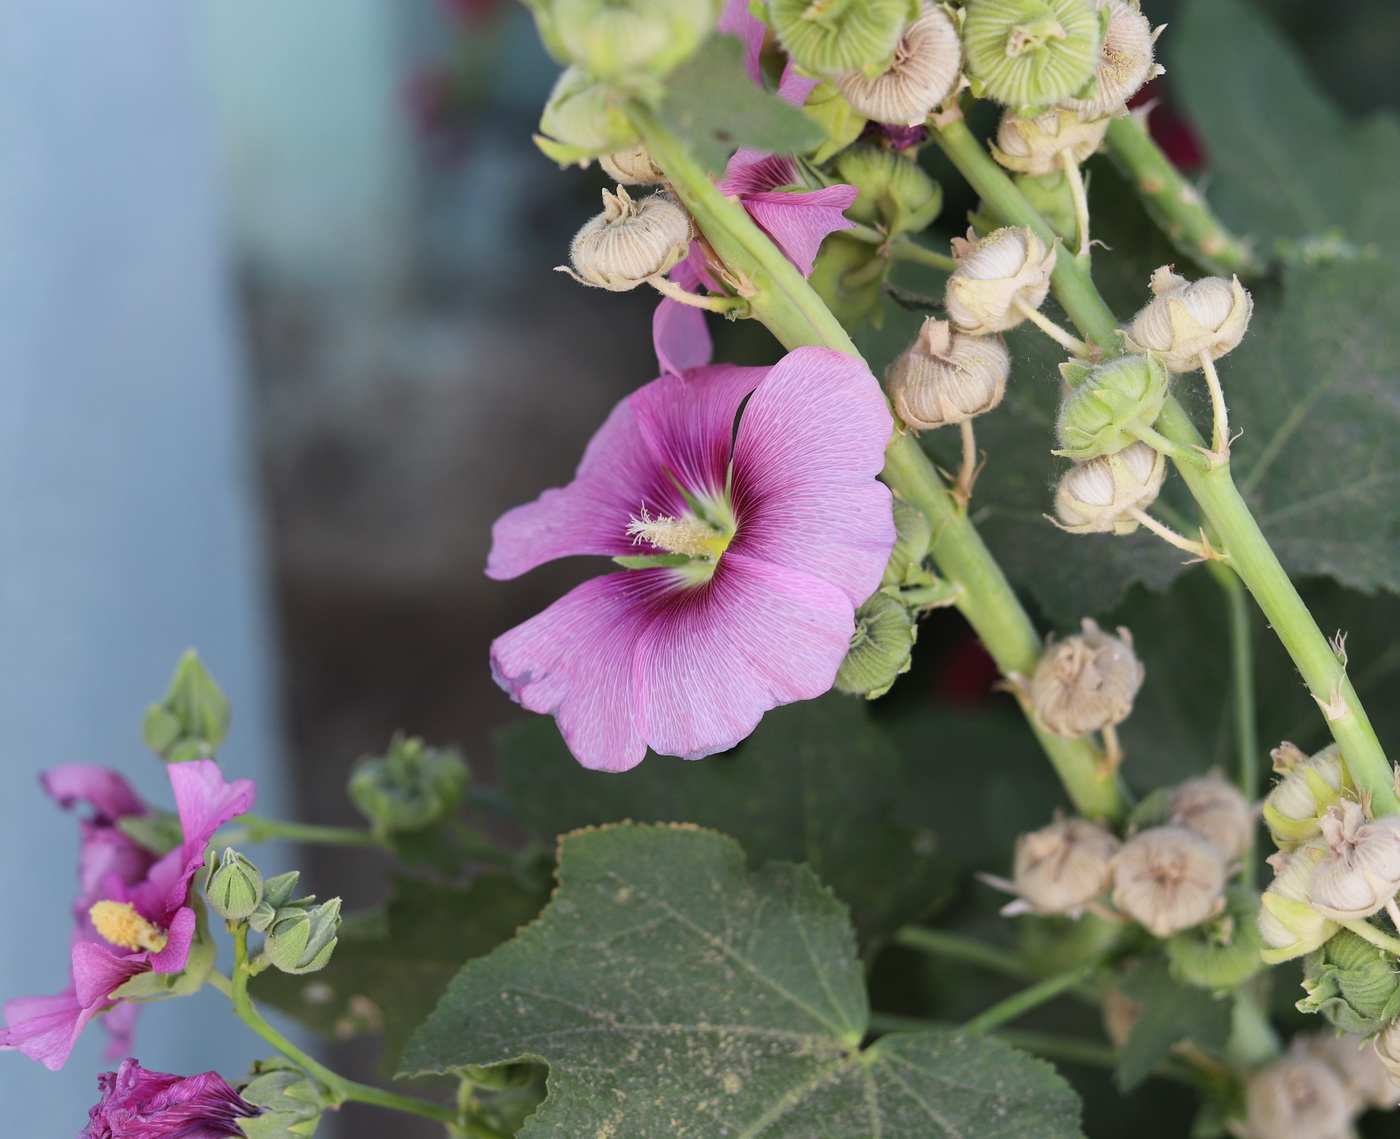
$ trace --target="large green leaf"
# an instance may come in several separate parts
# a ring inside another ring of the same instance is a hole
[[[696,823],[736,836],[755,863],[774,858],[806,862],[852,909],[862,940],[871,941],[924,914],[952,888],[951,864],[936,855],[933,835],[895,820],[902,782],[901,757],[871,720],[864,702],[838,694],[770,711],[750,738],[729,754],[692,762],[654,755],[628,773],[611,774],[585,770],[572,758],[550,719],[536,718],[507,729],[499,738],[498,753],[502,783],[528,829],[544,839],[584,826],[625,820]]]
[[[625,824],[568,835],[561,842],[558,892],[538,921],[488,957],[466,966],[407,1052],[404,1072],[415,1075],[532,1056],[550,1064],[548,1099],[520,1134],[525,1139],[589,1136],[735,1137],[800,1139],[953,1139],[1053,1139],[1078,1135],[1078,1098],[1047,1066],[995,1041],[961,1036],[952,1030],[889,1036],[862,1050],[869,1012],[846,909],[803,867],[773,863],[751,873],[738,843],[698,828]]]

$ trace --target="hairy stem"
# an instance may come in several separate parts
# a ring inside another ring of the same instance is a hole
[[[970,1036],[986,1033],[1037,1008],[1076,987],[1090,978],[1097,966],[1097,961],[1086,964],[1080,964],[1041,980],[990,1007],[963,1025],[963,1032]]]

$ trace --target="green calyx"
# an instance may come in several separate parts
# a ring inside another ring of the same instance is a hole
[[[965,9],[963,35],[967,72],[974,92],[1019,110],[1046,107],[1075,95],[1095,78],[1103,25],[1089,0],[969,0]]]
[[[1234,989],[1257,972],[1263,964],[1260,954],[1262,940],[1258,930],[1258,899],[1251,891],[1238,888],[1229,891],[1225,913],[1192,929],[1175,934],[1166,941],[1166,952],[1176,974],[1189,984],[1215,992]]]
[[[822,245],[809,283],[831,313],[848,333],[854,334],[868,319],[878,323],[881,317],[882,281],[889,264],[889,258],[881,257],[875,245],[842,236],[838,232],[828,237]]]
[[[261,1110],[259,1115],[238,1121],[244,1135],[251,1139],[286,1139],[314,1135],[325,1107],[326,1095],[322,1086],[289,1061],[279,1058],[254,1062],[248,1076],[236,1086],[239,1093],[245,1100]]]
[[[304,908],[294,908],[274,921],[265,938],[264,953],[271,964],[282,972],[298,975],[321,970],[328,963],[338,940],[341,898],[333,898],[326,902]]]
[[[662,77],[692,55],[710,34],[720,12],[715,0],[552,0],[532,5],[547,42],[562,61],[579,66],[600,79],[625,82],[640,76]]]
[[[636,133],[621,107],[626,98],[624,93],[594,80],[581,67],[569,67],[560,76],[551,92],[540,121],[541,134],[533,137],[537,147],[550,158],[561,165],[586,164],[589,159],[610,154],[637,142]]]
[[[837,179],[860,189],[860,195],[847,212],[852,219],[868,224],[878,224],[891,234],[921,231],[934,220],[942,206],[942,188],[916,163],[894,151],[870,144],[857,143],[840,154],[832,165]]]
[[[895,500],[893,507],[893,517],[896,529],[896,541],[882,580],[882,587],[898,587],[905,584],[921,569],[932,540],[932,527],[926,515],[920,510],[900,500]]]
[[[1303,986],[1308,995],[1297,1003],[1297,1008],[1304,1013],[1320,1013],[1340,1031],[1369,1036],[1379,1031],[1400,1013],[1400,979],[1388,954],[1350,931],[1341,930],[1324,945],[1305,957]]]
[[[833,82],[823,81],[809,93],[801,109],[826,131],[827,139],[812,155],[812,161],[817,164],[823,163],[855,141],[863,131],[867,121],[866,116],[856,111]]]
[[[263,899],[264,887],[262,876],[251,862],[233,848],[226,848],[222,854],[211,860],[205,892],[210,908],[221,917],[231,921],[242,921],[252,913]]]
[[[147,746],[169,764],[213,757],[228,732],[230,712],[227,698],[194,651],[190,649],[180,658],[162,702],[149,706],[142,724],[143,739]]]
[[[457,751],[429,748],[421,738],[397,735],[393,738],[385,756],[361,758],[349,779],[348,790],[351,798],[378,835],[421,830],[450,815],[460,803],[469,783],[469,773],[464,759]]]
[[[1062,365],[1061,372],[1075,389],[1062,406],[1057,429],[1060,446],[1054,453],[1081,462],[1121,451],[1150,431],[1164,405],[1168,392],[1168,373],[1161,361],[1145,356],[1124,356],[1093,367],[1076,363]]]
[[[888,67],[903,27],[919,15],[919,0],[770,0],[767,10],[768,20],[787,54],[798,66],[817,74],[830,75],[853,71],[875,74]]]
[[[835,687],[842,692],[874,699],[888,691],[898,676],[910,668],[912,649],[917,633],[914,617],[901,602],[882,593],[877,593],[860,607],[855,614],[856,628],[846,657],[837,673]]]

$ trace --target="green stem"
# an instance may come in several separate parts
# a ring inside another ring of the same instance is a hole
[[[1207,562],[1210,571],[1220,585],[1225,598],[1228,618],[1231,659],[1233,714],[1236,747],[1237,784],[1248,801],[1253,802],[1259,791],[1260,768],[1254,672],[1252,615],[1246,590],[1238,575],[1220,562]],[[1253,885],[1256,869],[1257,851],[1252,843],[1241,860],[1241,880]]]
[[[1014,979],[1022,980],[1030,978],[1029,970],[1019,956],[1006,950],[963,936],[920,926],[904,926],[893,935],[893,944],[950,960],[978,966]]]
[[[1247,273],[1255,268],[1246,243],[1234,236],[1214,215],[1198,192],[1181,175],[1152,138],[1143,119],[1135,114],[1113,119],[1109,124],[1106,140],[1110,155],[1141,196],[1158,226],[1178,247],[1214,273]]]
[[[937,252],[918,243],[906,235],[901,235],[893,240],[890,246],[890,254],[896,259],[924,265],[950,273],[957,267],[957,263],[950,255]]]
[[[985,1010],[964,1024],[962,1031],[969,1035],[979,1035],[989,1032],[1010,1021],[1015,1019],[1076,987],[1089,978],[1098,965],[1094,963],[1080,964],[1039,981]]]
[[[348,1080],[318,1062],[277,1031],[256,1009],[248,992],[249,975],[247,941],[247,927],[238,928],[235,937],[235,964],[229,995],[234,1011],[254,1032],[313,1077],[325,1085],[335,1106],[348,1101],[361,1102],[434,1119],[447,1124],[459,1124],[459,1114],[454,1108]]]
[[[280,839],[309,844],[378,847],[384,845],[369,831],[363,829],[315,825],[267,818],[251,815],[243,815],[231,820],[232,824],[244,826],[247,842],[259,842]]]

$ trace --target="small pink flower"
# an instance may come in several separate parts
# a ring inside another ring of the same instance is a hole
[[[97,1076],[102,1100],[89,1110],[89,1123],[76,1139],[225,1139],[244,1136],[237,1120],[261,1115],[261,1110],[245,1100],[217,1073],[210,1072],[188,1077],[149,1071],[141,1067],[135,1059],[124,1059],[118,1070]]]
[[[854,630],[854,610],[876,590],[894,542],[889,490],[876,480],[893,423],[876,382],[861,362],[831,350],[800,347],[770,368],[697,367],[655,380],[621,402],[590,443],[573,482],[509,512],[496,523],[487,573],[498,579],[512,578],[548,560],[581,553],[662,560],[590,580],[492,644],[496,681],[529,710],[554,714],[574,755],[587,767],[620,772],[640,762],[648,748],[693,759],[729,748],[744,738],[770,707],[820,695],[830,688]]]

